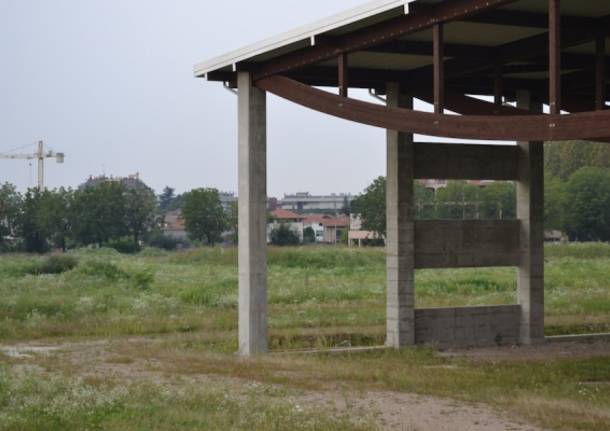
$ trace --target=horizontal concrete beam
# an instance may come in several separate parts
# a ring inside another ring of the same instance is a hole
[[[435,344],[441,347],[482,347],[517,343],[519,339],[521,309],[520,305],[503,305],[495,306],[415,309],[415,334],[416,344]]]
[[[480,180],[489,180],[508,181],[517,179],[518,149],[516,145],[479,145],[457,144],[415,143],[415,179]]]
[[[519,220],[505,221],[415,221],[415,265],[417,269],[432,268],[494,267],[499,266],[519,266],[520,224]]]
[[[545,338],[547,343],[572,342],[590,343],[597,342],[610,342],[610,333],[593,333],[591,334],[575,334],[571,335],[549,336]]]

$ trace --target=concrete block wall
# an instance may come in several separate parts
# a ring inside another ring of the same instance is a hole
[[[415,224],[415,265],[417,269],[432,268],[453,268],[476,267],[517,266],[520,261],[520,220],[492,220],[488,221],[478,220],[468,221],[418,220]]]
[[[443,347],[483,347],[519,343],[519,338],[521,315],[521,307],[517,305],[503,305],[495,306],[415,309],[415,336],[416,344],[433,344]]]

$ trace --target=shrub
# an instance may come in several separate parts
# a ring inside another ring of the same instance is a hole
[[[79,272],[85,275],[95,277],[102,277],[111,280],[128,279],[128,274],[112,262],[99,260],[89,260],[79,267]]]
[[[315,232],[313,228],[309,226],[310,227],[305,228],[303,233],[304,237],[303,243],[307,244],[312,244],[316,242],[316,236]]]
[[[149,246],[159,248],[164,250],[171,251],[175,250],[179,248],[186,248],[190,247],[190,242],[186,239],[180,239],[167,236],[160,232],[153,235],[148,239],[147,243]]]
[[[114,239],[108,242],[107,246],[114,249],[122,254],[135,254],[139,252],[139,247],[134,244],[133,239],[126,237],[121,237],[123,238]]]
[[[38,275],[47,274],[60,274],[72,270],[78,266],[78,261],[75,257],[67,255],[54,255],[45,259],[31,268],[30,273]]]
[[[278,246],[284,246],[297,245],[300,243],[300,239],[298,235],[291,229],[289,225],[281,223],[278,227],[274,228],[271,233],[271,244]]]

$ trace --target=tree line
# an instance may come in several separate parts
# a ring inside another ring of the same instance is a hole
[[[545,200],[544,213],[545,229],[559,230],[567,234],[572,241],[610,241],[610,144],[575,141],[545,144]],[[416,182],[414,187],[416,219],[516,219],[516,184],[512,182],[495,182],[483,187],[463,181],[449,181],[446,187],[435,191],[425,188],[421,182]],[[385,236],[386,228],[385,177],[379,177],[361,194],[352,202],[352,210],[363,217],[363,228]]]
[[[120,181],[104,181],[98,184],[72,189],[41,190],[31,189],[22,194],[11,184],[0,185],[0,250],[16,250],[41,253],[54,249],[64,249],[86,246],[109,246],[124,251],[137,252],[143,244],[174,249],[181,241],[164,236],[161,232],[164,215],[169,211],[181,209],[189,239],[195,243],[215,244],[227,239],[222,233],[232,232],[231,240],[237,242],[237,205],[223,207],[218,190],[210,188],[199,188],[178,196],[171,187],[166,187],[159,196],[141,181],[128,186]],[[551,143],[545,146],[545,228],[564,231],[574,241],[610,241],[610,145],[579,142]],[[496,182],[482,188],[464,181],[450,181],[446,187],[435,192],[426,188],[420,183],[415,184],[416,217],[420,219],[514,219],[516,215],[516,185],[512,182]],[[385,235],[385,178],[379,176],[345,211],[362,214],[364,228]],[[287,232],[273,232],[272,238],[278,243],[290,243],[295,240]]]
[[[213,244],[221,241],[223,232],[236,226],[237,221],[236,208],[223,209],[218,189],[196,189],[177,197],[169,186],[158,196],[141,181],[128,185],[120,181],[104,181],[98,184],[77,189],[61,188],[53,190],[28,189],[24,194],[20,193],[13,184],[6,183],[0,186],[0,251],[20,251],[42,253],[55,249],[63,250],[85,246],[112,247],[123,252],[138,252],[144,244],[174,249],[181,241],[166,237],[161,232],[165,213],[181,207],[190,241]]]

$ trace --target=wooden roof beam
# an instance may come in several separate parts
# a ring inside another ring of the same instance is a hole
[[[506,64],[517,61],[527,60],[531,58],[547,55],[549,51],[549,32],[508,43],[495,49],[495,54],[485,59],[474,59],[456,58],[445,62],[445,68],[446,79],[450,79],[495,68],[499,64]],[[564,49],[592,41],[596,38],[596,32],[594,27],[593,29],[568,29],[561,34],[561,45]],[[425,80],[432,72],[432,66],[426,66],[410,72],[411,80]],[[598,21],[599,25],[610,23],[610,17],[605,17]]]
[[[413,12],[403,16],[350,33],[340,37],[336,46],[327,46],[323,44],[302,49],[271,60],[261,65],[253,75],[255,81],[269,76],[288,72],[337,57],[342,54],[366,49],[373,46],[399,39],[407,35],[431,28],[434,24],[457,20],[511,3],[517,0],[453,0],[433,5],[423,13]]]
[[[462,21],[467,22],[509,26],[546,29],[548,28],[548,14],[543,14],[530,12],[499,9],[495,9],[473,16],[465,17]],[[571,16],[562,15],[562,26],[566,28],[587,29],[596,28],[599,24],[598,20],[594,18]]]
[[[365,51],[370,52],[386,53],[391,54],[403,54],[429,56],[433,56],[433,43],[424,41],[397,40],[367,48]],[[462,44],[457,44],[446,43],[444,48],[446,57],[487,58],[494,53],[493,48],[482,46]]]

